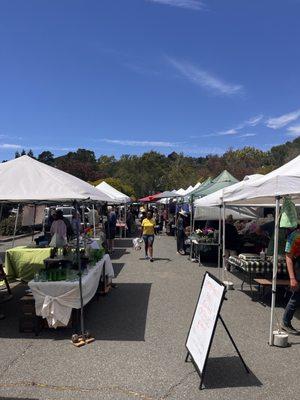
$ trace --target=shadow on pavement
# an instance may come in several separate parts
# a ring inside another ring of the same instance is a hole
[[[114,246],[117,248],[132,248],[133,246],[132,239],[120,238],[116,238],[114,242]]]
[[[168,258],[155,258],[154,256],[153,260],[154,262],[157,261],[172,261],[172,259]],[[146,257],[142,257],[138,259],[142,261],[144,261],[142,260],[149,261],[149,259],[144,258]]]
[[[145,341],[145,331],[149,298],[151,288],[151,284],[141,283],[118,283],[118,287],[115,292],[111,292],[108,296],[104,297],[98,307],[90,307],[87,316],[87,326],[97,340],[133,341]]]
[[[13,397],[9,396],[11,397],[0,397],[0,400],[40,400],[36,398],[27,398],[29,397],[23,398],[17,397]]]
[[[125,266],[127,264],[123,263],[113,263],[113,267],[115,276],[116,279],[120,273]]]
[[[110,256],[111,259],[114,260],[118,259],[125,255],[125,254],[129,254],[129,251],[128,253],[124,247],[124,249],[122,248],[114,248],[113,252]]]
[[[86,306],[84,311],[86,328],[90,331],[97,340],[138,341],[144,341],[149,298],[151,288],[151,284],[137,283],[118,283],[118,287],[105,296],[93,300]],[[40,332],[39,336],[35,336],[34,333],[19,333],[19,323],[20,311],[19,300],[24,294],[26,286],[20,284],[13,289],[14,296],[12,300],[0,305],[0,312],[5,314],[5,319],[0,321],[0,338],[16,338],[64,340],[71,337],[72,333],[72,328],[44,329]],[[124,265],[119,263],[119,273]],[[114,269],[117,273],[118,268]]]
[[[250,373],[246,372],[242,363],[238,356],[232,356],[230,357],[222,357],[210,358],[208,359],[204,382],[205,387],[209,389],[223,388],[238,387],[250,387],[254,386],[258,387],[262,386],[262,382],[250,371]]]

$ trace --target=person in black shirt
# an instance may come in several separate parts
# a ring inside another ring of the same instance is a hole
[[[225,265],[227,270],[231,269],[230,268],[228,264],[228,258],[231,256],[236,256],[238,247],[239,239],[238,232],[235,226],[234,227],[233,219],[232,215],[229,215],[226,220],[225,227]]]
[[[114,241],[116,234],[116,230],[117,216],[115,210],[113,206],[108,206],[107,211],[108,209],[107,229],[106,233],[108,242],[108,252],[111,254],[113,251],[114,245]]]
[[[187,216],[188,215],[184,212],[186,211],[180,211],[178,214],[176,226],[177,228],[177,253],[183,255],[185,254],[185,231],[186,223],[185,219]]]

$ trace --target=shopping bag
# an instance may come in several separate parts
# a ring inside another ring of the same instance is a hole
[[[65,246],[66,246],[67,242],[65,238],[64,238],[60,235],[56,233],[52,236],[52,237],[51,241],[49,245],[49,247],[52,247],[61,248]]]

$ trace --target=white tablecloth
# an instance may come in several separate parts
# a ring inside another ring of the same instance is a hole
[[[49,326],[56,328],[59,326],[66,326],[70,319],[71,313],[73,308],[78,309],[80,308],[80,303],[79,280],[74,281],[37,282],[31,280],[28,284],[34,296],[35,302],[36,315],[41,316],[47,319]],[[105,262],[105,274],[111,278],[114,278],[114,272],[111,260],[109,255],[105,255],[102,260],[98,262],[95,266],[89,268],[88,274],[82,276],[83,305],[87,304],[94,296],[98,287],[104,264]]]

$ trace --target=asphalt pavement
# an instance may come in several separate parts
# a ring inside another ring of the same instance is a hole
[[[105,296],[91,302],[86,310],[86,325],[97,341],[78,349],[70,344],[70,329],[44,330],[38,338],[31,334],[21,334],[18,330],[18,300],[25,288],[21,285],[14,286],[14,300],[0,304],[0,310],[6,314],[6,318],[0,321],[0,399],[112,399],[116,400],[139,399],[147,400],[182,399],[192,400],[197,399],[240,399],[275,400],[285,398],[295,400],[299,398],[300,387],[298,381],[300,346],[300,337],[293,338],[291,347],[282,349],[268,346],[269,307],[252,300],[247,285],[244,291],[240,290],[240,276],[235,273],[227,277],[235,283],[235,290],[229,292],[222,308],[222,315],[251,372],[246,373],[222,325],[218,324],[207,367],[204,391],[199,391],[199,378],[191,362],[185,363],[185,342],[194,310],[203,276],[206,270],[219,276],[216,266],[200,266],[189,261],[187,257],[176,254],[176,244],[173,237],[163,236],[155,239],[155,261],[143,260],[143,251],[134,251],[128,239],[118,240],[113,259],[118,287]],[[276,312],[279,320],[283,309],[279,307]]]

